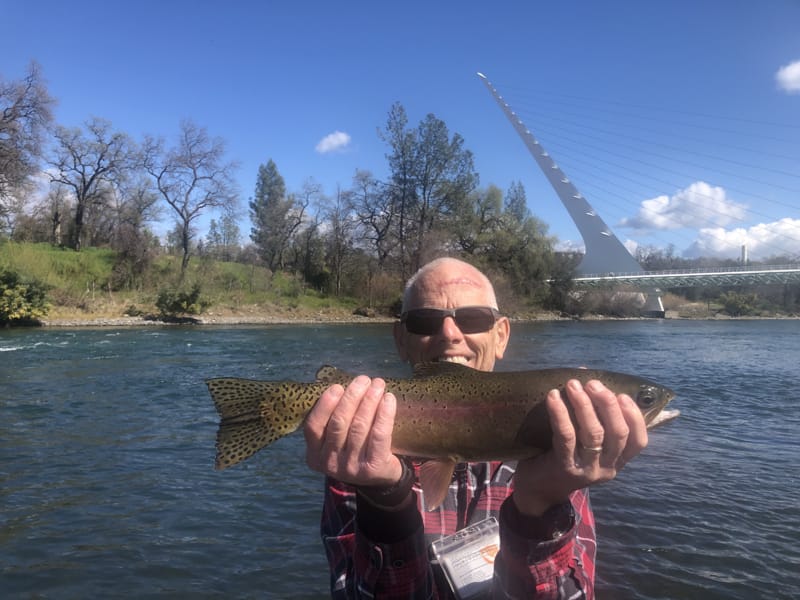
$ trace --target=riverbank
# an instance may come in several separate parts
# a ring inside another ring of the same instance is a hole
[[[395,320],[392,316],[366,311],[351,311],[341,308],[327,308],[318,310],[297,308],[248,306],[238,310],[210,311],[201,315],[176,319],[164,320],[151,316],[116,316],[112,314],[92,313],[58,310],[39,323],[44,327],[60,328],[79,327],[137,327],[177,325],[222,326],[285,324],[342,323],[352,324],[391,323]],[[799,319],[796,315],[777,314],[764,316],[735,317],[708,309],[704,303],[695,305],[687,305],[675,310],[667,310],[664,319],[669,320],[720,320]],[[539,311],[511,316],[512,320],[527,322],[533,321],[598,320],[649,320],[644,317],[616,317],[605,315],[570,316],[548,311]]]
[[[41,325],[45,327],[125,327],[177,325],[221,325],[225,326],[240,325],[303,323],[376,323],[393,321],[392,317],[377,314],[371,311],[354,311],[339,307],[330,307],[319,309],[251,305],[235,309],[211,310],[198,315],[164,319],[154,315],[119,315],[107,310],[94,313],[90,312],[56,308],[46,318],[41,320]]]

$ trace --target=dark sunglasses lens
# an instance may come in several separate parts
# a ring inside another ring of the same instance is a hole
[[[486,332],[494,326],[495,321],[495,317],[490,308],[471,307],[457,310],[455,319],[458,326],[461,331],[466,334]]]
[[[405,316],[405,325],[408,332],[417,335],[435,335],[441,328],[444,317],[440,311],[421,309],[419,310],[411,310]]]
[[[448,316],[454,316],[456,324],[463,333],[468,334],[480,333],[490,330],[494,325],[496,319],[494,313],[490,308],[480,307],[467,307],[455,310],[455,316],[452,312],[436,309],[416,309],[407,312],[404,319],[405,326],[408,332],[417,335],[434,335],[441,330],[444,319]]]

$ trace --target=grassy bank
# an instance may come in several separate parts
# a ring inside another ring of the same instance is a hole
[[[130,282],[120,286],[118,254],[110,249],[90,248],[77,252],[44,244],[1,242],[0,247],[0,268],[15,271],[27,278],[42,282],[47,287],[48,319],[107,319],[131,315],[154,315],[158,313],[156,304],[160,293],[200,286],[202,303],[206,306],[204,314],[220,317],[243,317],[261,318],[271,316],[288,319],[329,315],[334,319],[351,314],[360,305],[355,299],[326,296],[304,285],[300,279],[284,273],[273,274],[261,267],[197,257],[193,258],[182,282],[180,275],[180,257],[165,255],[157,256],[147,268]]]

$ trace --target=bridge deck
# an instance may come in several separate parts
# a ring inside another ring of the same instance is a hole
[[[777,266],[760,266],[658,271],[644,271],[629,273],[588,274],[579,276],[573,279],[577,287],[590,288],[620,286],[631,286],[644,289],[737,285],[782,284],[800,283],[800,265],[779,265]]]

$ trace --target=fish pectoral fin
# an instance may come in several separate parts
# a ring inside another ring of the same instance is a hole
[[[427,461],[420,466],[419,473],[419,480],[422,488],[424,501],[426,510],[431,511],[441,505],[445,498],[452,479],[453,474],[457,461],[456,457],[447,459],[435,459]]]

